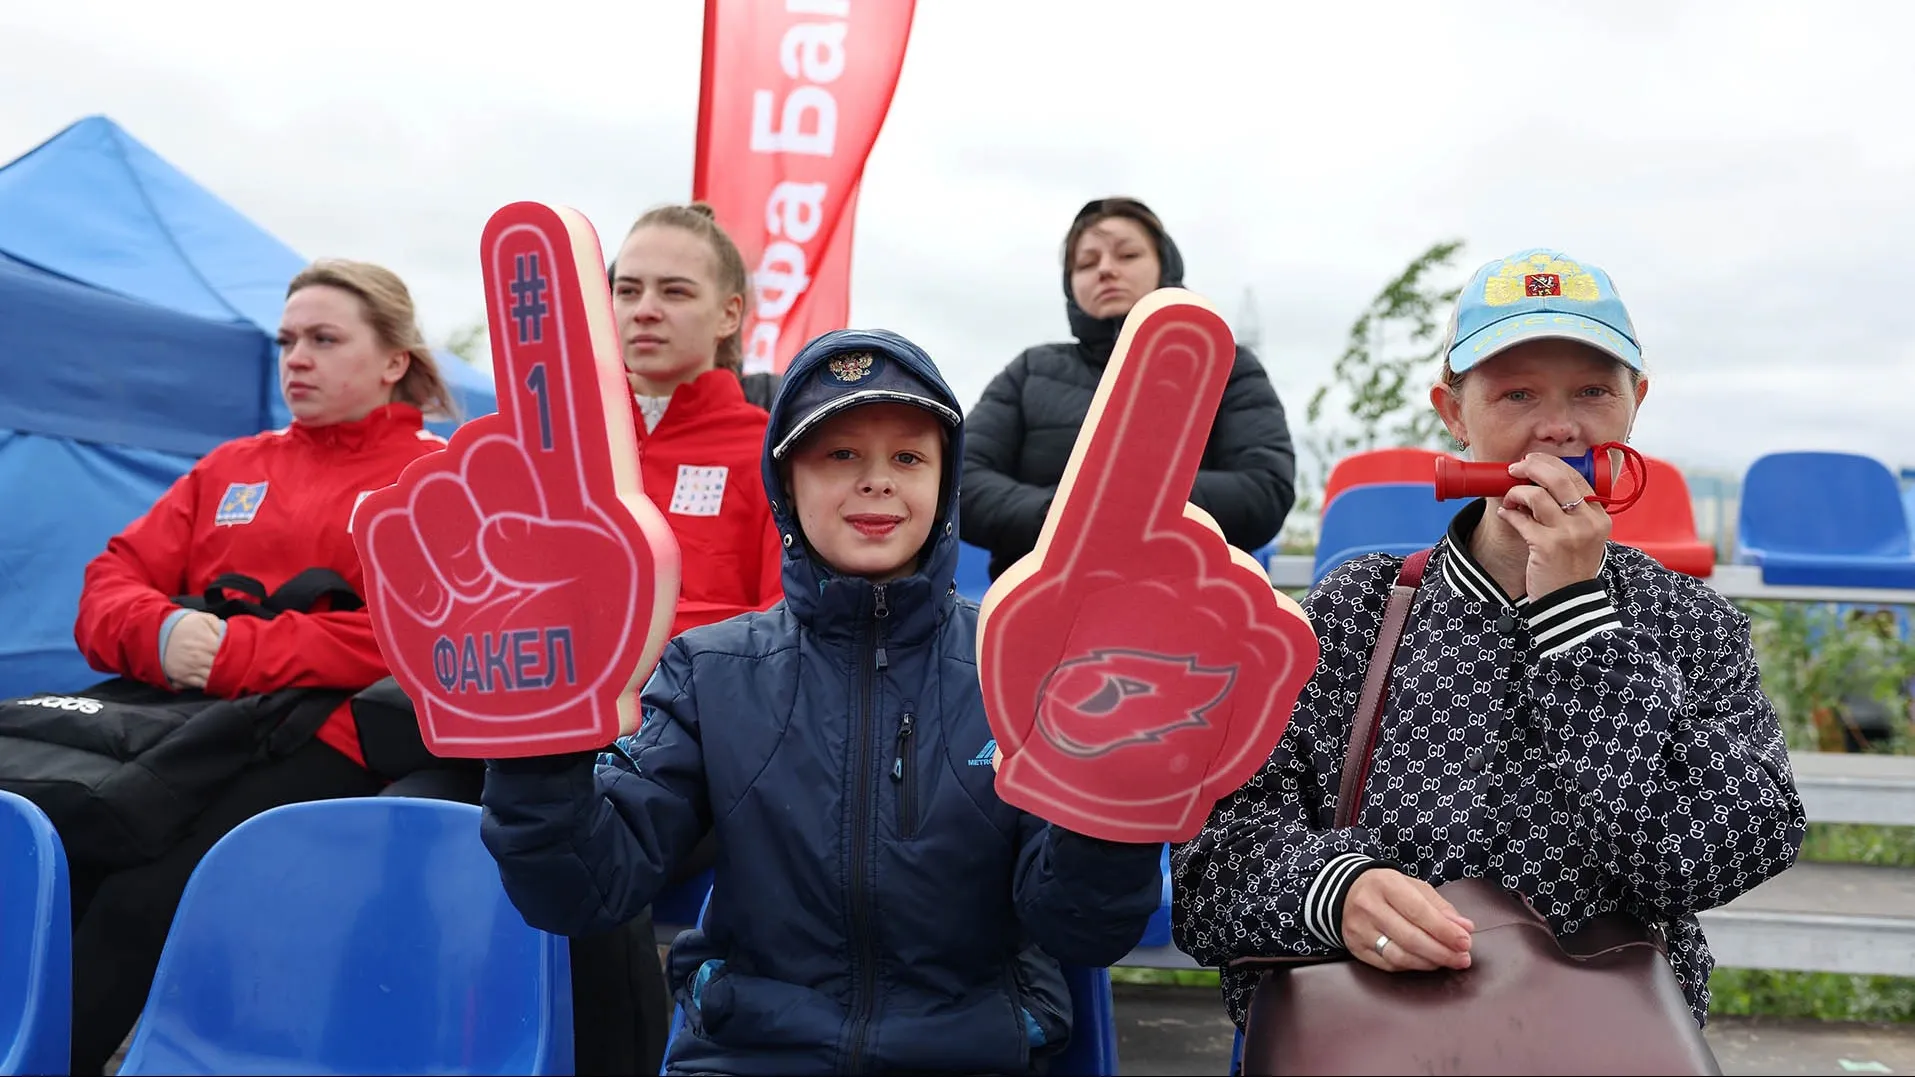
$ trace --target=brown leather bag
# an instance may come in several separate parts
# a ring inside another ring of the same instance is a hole
[[[1475,926],[1470,969],[1389,973],[1344,955],[1297,958],[1245,958],[1232,963],[1235,968],[1267,967],[1253,994],[1246,1023],[1241,1072],[1247,1075],[1324,1074],[1720,1074],[1718,1063],[1694,1021],[1658,934],[1624,911],[1604,914],[1560,941],[1527,900],[1485,880],[1464,878],[1437,888]],[[1430,551],[1408,557],[1392,592],[1367,675],[1343,768],[1335,827],[1349,826],[1356,813],[1383,713],[1390,668]]]

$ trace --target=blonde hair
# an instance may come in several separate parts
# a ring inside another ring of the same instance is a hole
[[[716,222],[714,209],[703,201],[687,204],[672,204],[657,206],[640,217],[628,231],[627,238],[644,227],[663,226],[681,229],[705,241],[712,253],[717,282],[726,299],[733,295],[742,296],[746,309],[750,308],[752,296],[749,278],[741,253],[727,232]],[[743,365],[742,346],[745,317],[741,313],[739,329],[719,342],[715,358],[716,368],[740,372]]]
[[[406,285],[395,273],[375,264],[339,259],[321,259],[308,266],[293,278],[287,289],[288,298],[305,287],[328,286],[353,294],[361,303],[365,318],[383,346],[408,353],[409,361],[405,372],[393,388],[393,400],[413,405],[429,417],[457,421],[459,409],[417,324],[414,303]]]

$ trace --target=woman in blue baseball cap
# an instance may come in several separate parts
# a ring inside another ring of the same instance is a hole
[[[1695,913],[1724,903],[1792,865],[1806,828],[1782,733],[1761,685],[1746,616],[1702,581],[1673,572],[1636,549],[1609,542],[1610,519],[1569,459],[1627,438],[1649,387],[1636,330],[1607,273],[1559,251],[1525,250],[1480,267],[1460,295],[1431,402],[1473,461],[1506,463],[1518,486],[1464,506],[1426,561],[1373,554],[1339,566],[1310,593],[1304,608],[1320,639],[1321,661],[1267,767],[1218,806],[1202,834],[1174,851],[1176,944],[1204,964],[1221,968],[1230,1015],[1242,1026],[1255,974],[1226,967],[1234,958],[1344,953],[1383,971],[1469,968],[1474,927],[1435,888],[1454,879],[1481,878],[1524,896],[1560,935],[1617,909],[1665,932],[1673,968],[1698,1025],[1706,1019],[1711,958]],[[1394,582],[1417,588],[1383,688],[1367,777],[1356,783],[1345,822],[1336,804],[1353,725],[1373,720],[1362,690]]]

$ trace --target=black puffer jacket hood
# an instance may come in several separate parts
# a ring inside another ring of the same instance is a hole
[[[1125,320],[1124,316],[1097,318],[1084,311],[1074,298],[1072,287],[1072,252],[1066,250],[1062,274],[1062,281],[1069,325],[1085,355],[1094,365],[1101,367],[1108,361]],[[1161,268],[1159,287],[1182,287],[1184,283],[1184,263],[1179,249],[1172,238],[1162,229],[1128,214],[1113,214],[1135,222],[1151,234],[1156,246]],[[1108,199],[1097,199],[1088,203],[1078,212],[1073,222],[1104,211]],[[1144,204],[1130,200],[1139,207]]]

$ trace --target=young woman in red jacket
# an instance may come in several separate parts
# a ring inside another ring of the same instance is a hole
[[[740,381],[743,322],[750,294],[745,265],[737,248],[703,203],[653,208],[632,225],[611,268],[612,300],[628,381],[633,391],[644,489],[669,520],[682,552],[682,583],[673,633],[770,606],[782,597],[779,537],[758,472],[768,414],[746,400]]]
[[[410,461],[445,445],[422,427],[425,414],[452,414],[451,398],[417,326],[405,283],[384,268],[361,263],[322,260],[301,272],[290,284],[278,339],[280,388],[295,419],[287,428],[231,441],[211,451],[86,568],[75,639],[94,668],[155,685],[231,698],[295,687],[361,689],[388,675],[365,610],[286,612],[268,620],[240,615],[227,620],[176,605],[173,596],[202,594],[223,574],[245,575],[273,591],[306,568],[330,569],[363,595],[364,581],[348,528],[351,514],[362,494],[391,484]],[[284,757],[244,770],[209,806],[179,845],[155,861],[114,871],[73,863],[74,924],[72,1070],[73,1074],[100,1074],[143,1008],[171,920],[191,872],[214,842],[252,816],[283,804],[376,793],[381,783],[365,769],[349,707],[341,704],[311,741]]]

